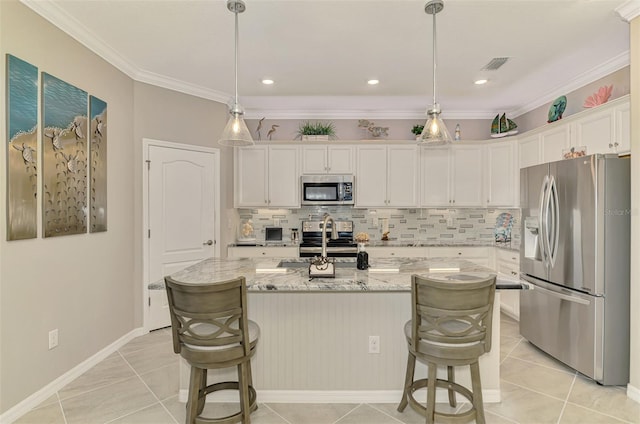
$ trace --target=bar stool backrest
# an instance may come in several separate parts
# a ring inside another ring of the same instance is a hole
[[[422,276],[412,275],[412,339],[411,348],[415,355],[440,364],[462,365],[475,360],[481,355],[491,350],[491,338],[492,316],[495,291],[495,275],[484,279],[457,281],[441,281]]]
[[[223,367],[225,363],[249,356],[251,351],[247,313],[247,299],[245,277],[221,282],[202,284],[189,284],[176,281],[169,277],[165,278],[171,318],[174,352],[180,354],[191,363],[212,367]]]

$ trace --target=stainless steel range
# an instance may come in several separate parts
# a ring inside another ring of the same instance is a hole
[[[357,257],[357,245],[354,241],[353,236],[353,221],[340,221],[336,220],[335,223],[338,234],[338,239],[332,240],[330,238],[332,227],[330,222],[326,228],[327,237],[327,257]],[[299,257],[309,257],[320,256],[322,251],[322,220],[316,221],[303,221],[302,226],[302,241],[299,248]]]

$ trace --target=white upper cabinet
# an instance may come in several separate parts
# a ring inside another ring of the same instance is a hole
[[[517,205],[517,184],[519,177],[519,169],[517,169],[515,157],[516,157],[517,143],[514,139],[487,145],[486,170],[487,181],[486,194],[486,205],[491,207],[500,206],[510,207]]]
[[[622,104],[621,104],[614,109],[615,125],[615,133],[613,142],[608,147],[614,152],[620,154],[626,154],[630,153],[631,147],[631,136],[630,129],[631,131],[630,114],[630,102],[628,101]]]
[[[354,147],[341,145],[332,146],[322,145],[316,145],[314,146],[302,146],[302,174],[354,174]]]
[[[446,147],[442,148],[422,148],[420,153],[421,159],[421,175],[420,179],[421,191],[421,201],[420,205],[424,207],[432,207],[451,206],[451,193],[449,181],[451,177],[451,172],[450,149]]]
[[[357,168],[355,184],[356,184],[356,207],[414,207],[418,205],[418,153],[417,146],[392,146],[377,145],[373,146],[358,146],[357,151]]]
[[[478,145],[451,146],[451,194],[452,200],[451,205],[456,207],[471,206],[483,206],[483,171],[484,167],[483,160],[483,146]]]
[[[423,148],[421,154],[421,207],[452,207],[483,206],[483,145],[455,145],[448,148],[441,147],[433,148]]]
[[[612,109],[603,109],[597,108],[590,113],[576,120],[573,124],[572,138],[571,147],[586,147],[587,154],[598,153],[606,153],[609,149],[609,145],[613,145],[614,141],[614,115]]]
[[[541,156],[540,137],[538,133],[534,135],[525,137],[518,140],[518,154],[519,160],[518,162],[519,168],[524,168],[542,163]]]
[[[300,207],[299,192],[299,175],[298,158],[299,152],[297,146],[258,146],[235,148],[235,178],[234,207],[288,207],[295,208]]]
[[[571,129],[569,125],[563,125],[555,124],[553,127],[540,133],[541,153],[541,163],[551,162],[561,160],[563,156],[563,151],[571,147]]]
[[[586,148],[586,155],[601,153],[628,154],[630,150],[630,103],[628,95],[593,108],[586,110],[525,134],[518,138],[519,150],[519,164],[520,168],[542,163],[557,161],[563,159],[563,152],[571,148]]]

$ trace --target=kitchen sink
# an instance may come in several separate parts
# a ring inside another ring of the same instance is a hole
[[[283,268],[308,268],[311,261],[307,260],[293,261],[287,260],[282,260],[276,267]],[[345,260],[335,261],[335,268],[356,268],[356,260]]]

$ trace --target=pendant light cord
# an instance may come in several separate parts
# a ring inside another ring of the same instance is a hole
[[[239,36],[238,23],[238,12],[236,11],[234,12],[235,18],[235,59],[234,57],[235,65],[235,95],[234,110],[236,110],[238,105],[238,40]]]
[[[436,61],[436,14],[438,13],[433,13],[433,104],[435,108],[436,102],[436,68],[437,70]]]

